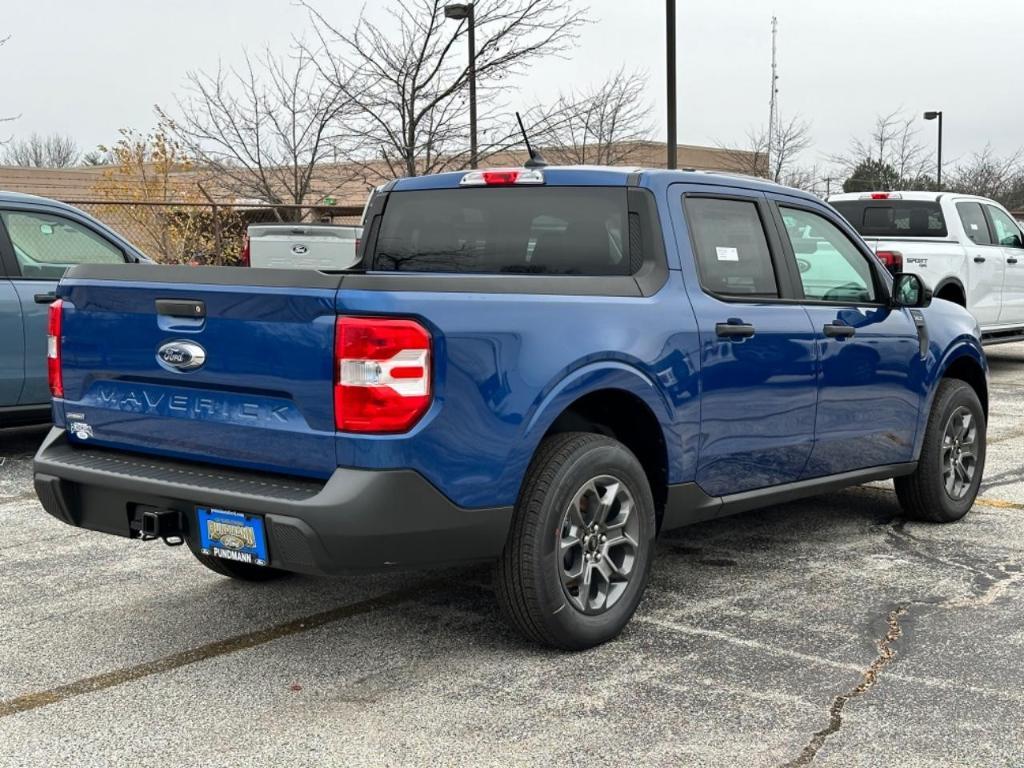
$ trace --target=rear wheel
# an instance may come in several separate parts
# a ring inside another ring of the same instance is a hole
[[[648,480],[638,460],[624,445],[606,437],[585,432],[554,435],[542,443],[527,473],[506,546],[497,566],[495,582],[499,604],[509,621],[526,636],[542,644],[569,650],[583,650],[614,638],[631,619],[644,593],[653,556],[655,535],[654,504]]]
[[[986,451],[986,423],[983,409],[975,391],[965,382],[953,378],[941,381],[930,413],[918,466],[913,474],[895,479],[896,492],[907,518],[931,522],[952,522],[963,518],[973,505],[978,493],[983,474]]]
[[[190,548],[192,553],[200,563],[210,570],[220,575],[240,580],[254,582],[263,582],[289,576],[289,572],[273,568],[228,560],[207,555],[196,549]]]

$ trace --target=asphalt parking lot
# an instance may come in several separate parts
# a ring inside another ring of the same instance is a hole
[[[122,540],[68,528],[42,512],[30,485],[30,457],[45,431],[25,428],[0,435],[0,765],[271,766],[594,766],[1024,766],[1024,628],[1024,466],[1024,344],[993,348],[988,464],[981,499],[963,523],[942,527],[903,522],[890,484],[882,483],[682,530],[661,542],[648,595],[635,620],[617,641],[577,656],[541,650],[524,643],[499,621],[486,569],[392,574],[332,580],[297,577],[266,585],[237,584],[202,569],[184,549]]]

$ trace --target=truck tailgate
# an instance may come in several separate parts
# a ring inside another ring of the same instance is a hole
[[[313,271],[223,268],[90,266],[72,269],[58,288],[64,304],[61,352],[65,399],[58,402],[57,420],[69,426],[70,439],[128,450],[324,478],[336,467],[332,394],[335,299],[340,278]],[[188,360],[203,356],[202,364],[190,369]]]

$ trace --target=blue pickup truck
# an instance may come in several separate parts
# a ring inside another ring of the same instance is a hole
[[[150,260],[109,228],[76,208],[46,198],[0,191],[0,427],[50,419],[50,393],[48,387],[46,354],[48,314],[46,306],[56,298],[54,293],[58,280],[71,265],[82,263],[135,263]]]
[[[219,268],[78,266],[61,281],[50,319],[50,367],[55,426],[34,458],[35,488],[46,510],[68,524],[131,538],[184,542],[206,567],[230,577],[261,581],[290,571],[317,574],[493,561],[498,601],[513,625],[535,641],[570,650],[589,647],[615,637],[634,613],[646,586],[660,531],[869,481],[892,478],[908,518],[941,522],[959,520],[973,505],[984,467],[988,373],[975,322],[962,307],[936,300],[914,274],[892,277],[843,218],[815,197],[753,179],[692,172],[587,168],[524,168],[464,172],[398,180],[377,191],[369,203],[360,269],[344,273]]]

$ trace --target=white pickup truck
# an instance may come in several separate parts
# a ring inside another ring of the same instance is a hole
[[[325,224],[293,223],[249,224],[242,262],[253,268],[308,269],[329,271],[349,269],[358,262],[358,247],[363,227]]]
[[[1004,207],[989,199],[952,193],[903,191],[838,194],[827,199],[857,230],[892,272],[905,270],[919,274],[934,291],[935,296],[964,306],[974,315],[981,329],[984,344],[993,344],[1024,340],[1024,236],[1019,225]]]

